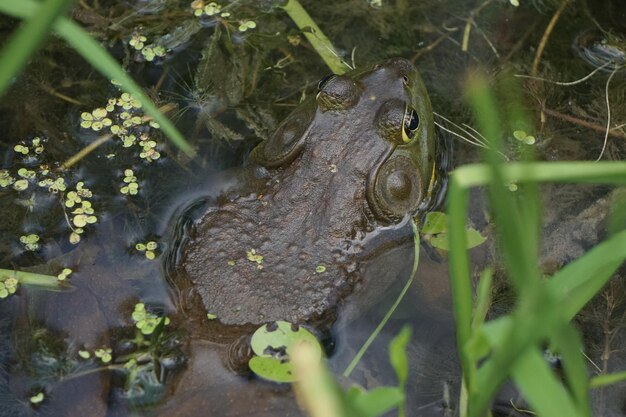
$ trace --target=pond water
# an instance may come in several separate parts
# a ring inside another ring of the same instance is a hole
[[[97,416],[304,415],[289,385],[269,382],[228,364],[235,347],[217,342],[192,320],[208,311],[187,311],[186,296],[168,284],[167,271],[172,269],[175,227],[185,208],[232,180],[231,169],[242,165],[255,145],[268,138],[281,121],[307,97],[316,94],[318,81],[330,72],[276,1],[225,1],[200,9],[198,0],[87,0],[78,2],[71,16],[100,40],[176,124],[197,152],[192,159],[175,148],[132,100],[94,70],[59,39],[51,37],[0,101],[0,268],[57,276],[68,267],[72,271],[46,286],[20,285],[0,299],[0,416]],[[518,7],[507,1],[305,0],[301,2],[348,63],[362,69],[395,56],[411,60],[421,72],[432,102],[439,138],[449,146],[448,169],[479,160],[479,148],[466,142],[478,138],[463,91],[469,73],[483,70],[502,96],[520,97],[525,123],[507,126],[506,156],[513,161],[530,151],[543,160],[623,159],[625,147],[626,8],[620,0],[587,1],[521,0]],[[404,301],[349,378],[339,376],[384,315],[411,273],[414,245],[407,234],[362,267],[366,278],[394,272],[397,282],[359,317],[342,317],[323,335],[329,366],[344,387],[356,382],[367,389],[398,383],[388,358],[388,343],[406,323],[412,327],[407,390],[407,415],[448,416],[457,414],[460,375],[455,346],[446,252],[422,243],[418,273]],[[611,190],[601,187],[545,186],[543,268],[549,275],[603,238]],[[577,320],[584,332],[590,370],[623,370],[624,287],[615,281]],[[488,241],[470,251],[476,277],[486,265],[498,264],[488,208],[480,189],[471,194],[470,222]],[[625,415],[623,385],[595,391],[594,408],[601,415]],[[493,406],[498,415],[518,415],[525,406],[513,388],[506,387]],[[494,295],[492,315],[506,312],[512,301],[504,284]],[[5,41],[18,23],[4,16],[0,21],[0,36]],[[563,83],[581,79],[596,70],[586,81],[570,85],[510,76],[521,73]],[[609,103],[611,132],[604,141]],[[89,153],[72,160],[84,148],[97,143]],[[502,80],[518,80],[520,92]],[[136,326],[137,321],[150,328],[143,334]]]

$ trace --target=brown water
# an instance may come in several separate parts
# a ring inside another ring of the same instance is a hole
[[[70,290],[55,292],[20,285],[17,293],[0,300],[0,416],[124,416],[136,413],[155,416],[246,415],[301,415],[289,386],[237,375],[225,366],[226,348],[188,333],[175,318],[179,306],[164,277],[169,232],[180,208],[203,196],[217,172],[242,163],[248,151],[307,95],[328,71],[285,14],[269,1],[220,2],[232,15],[217,21],[193,16],[190,1],[119,1],[81,2],[72,15],[99,38],[160,105],[175,105],[170,115],[199,153],[192,161],[175,149],[158,130],[143,126],[136,131],[149,134],[161,156],[150,161],[138,154],[153,152],[136,144],[126,149],[118,138],[108,141],[67,170],[58,170],[59,165],[102,134],[81,126],[81,114],[103,106],[121,93],[57,39],[50,39],[0,101],[0,169],[6,169],[17,182],[20,168],[36,171],[26,190],[19,191],[12,185],[0,189],[0,268],[34,271],[52,275],[71,267]],[[426,82],[436,113],[459,124],[473,125],[462,91],[467,75],[481,67],[495,83],[507,74],[530,74],[546,27],[559,8],[560,1],[525,1],[517,8],[504,1],[383,1],[379,8],[365,0],[335,1],[317,0],[301,2],[347,59],[360,68],[389,57],[401,56],[414,60]],[[601,153],[607,116],[605,90],[610,71],[620,68],[626,28],[623,1],[572,2],[563,9],[537,64],[537,76],[557,81],[576,81],[610,60],[611,65],[574,87],[523,80],[523,104],[533,124],[537,157],[548,160],[594,159]],[[460,370],[456,360],[445,254],[424,246],[416,280],[401,307],[349,379],[368,388],[396,383],[387,355],[388,342],[406,322],[412,326],[414,334],[409,349],[411,374],[407,392],[409,415],[455,415]],[[556,268],[597,240],[606,207],[597,201],[607,189],[570,187],[546,187],[546,267]],[[601,359],[607,345],[602,328],[612,333],[610,346],[620,346],[622,338],[623,287],[612,286],[612,310],[600,299],[580,320],[591,356],[602,369],[622,370],[619,352]],[[327,343],[330,367],[339,375],[396,297],[392,294],[369,312],[351,323],[339,322]],[[175,319],[149,347],[139,347],[131,318],[134,304],[142,301],[155,313]],[[98,222],[85,225],[79,244],[70,243],[74,214],[63,204],[80,180],[93,192],[90,200]],[[492,260],[491,227],[481,192],[472,193],[472,225],[490,238],[489,243],[472,250],[475,274]],[[623,72],[614,72],[609,90],[613,126],[625,124]],[[391,263],[408,277],[413,249],[408,244],[370,264],[368,275]],[[93,354],[99,348],[112,348],[113,364],[119,367],[144,352],[134,384],[128,385],[128,371],[107,369]],[[595,407],[606,415],[623,415],[623,386],[599,392]],[[135,31],[172,50],[151,62],[128,44]],[[477,160],[477,149],[442,131],[454,144],[454,166]],[[625,133],[618,128],[608,140],[603,159],[623,159]],[[64,177],[67,190],[52,193],[36,184],[46,178]],[[132,169],[140,190],[137,195],[121,194],[126,169]],[[508,156],[514,160],[526,148],[511,136],[518,127],[508,125]],[[135,244],[157,241],[156,260],[148,260]],[[5,40],[16,24],[6,17],[0,21],[0,36]],[[20,237],[38,234],[37,250],[27,250]],[[504,391],[496,408],[509,412],[508,399],[517,393]],[[506,311],[508,303],[504,287],[493,311]],[[240,33],[237,28],[243,18],[256,21],[257,27]],[[32,404],[29,399],[41,391],[46,395],[41,404]],[[35,153],[34,137],[42,138],[43,152]],[[15,150],[17,143],[30,148],[27,156]],[[90,360],[79,356],[84,349],[92,354]],[[41,164],[49,165],[50,174],[42,173]],[[435,120],[453,130],[442,118]]]

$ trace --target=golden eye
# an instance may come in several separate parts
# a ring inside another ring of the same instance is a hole
[[[414,138],[415,133],[419,127],[420,121],[419,117],[417,113],[414,109],[408,107],[405,109],[405,113],[403,119],[402,138],[404,143],[410,143]]]

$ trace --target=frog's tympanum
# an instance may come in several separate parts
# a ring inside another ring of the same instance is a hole
[[[279,127],[273,136],[253,149],[244,168],[237,175],[240,183],[214,197],[205,212],[191,224],[177,250],[177,270],[173,277],[173,285],[184,294],[191,294],[192,309],[201,303],[205,321],[207,312],[216,317],[210,324],[241,334],[270,321],[281,320],[327,328],[336,320],[338,307],[365,288],[360,270],[363,260],[384,235],[407,225],[406,219],[429,208],[436,186],[436,141],[430,102],[424,85],[415,67],[405,59],[392,59],[369,70],[331,76],[320,81],[316,95],[296,109]]]

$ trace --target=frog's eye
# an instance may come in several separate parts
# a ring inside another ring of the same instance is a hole
[[[321,91],[328,82],[332,79],[336,77],[336,74],[329,74],[320,80],[318,84],[318,91]]]
[[[381,137],[396,145],[402,145],[410,141],[411,135],[407,136],[405,132],[407,124],[410,124],[410,120],[407,119],[407,104],[403,101],[399,99],[390,99],[383,103],[380,107],[377,113],[375,123],[378,128]]]
[[[371,209],[377,216],[386,219],[399,219],[408,213],[411,213],[416,210],[423,198],[423,182],[418,168],[415,164],[412,159],[404,155],[396,155],[384,162],[375,175],[371,192],[368,196],[368,201]]]
[[[337,110],[344,110],[350,108],[358,101],[359,93],[359,89],[353,79],[344,75],[335,75],[322,79],[319,84],[319,91],[316,98],[319,107],[322,111]]]
[[[405,111],[403,119],[402,134],[402,139],[404,143],[410,143],[414,138],[416,133],[419,126],[420,121],[419,117],[417,113],[413,108],[407,107]]]

